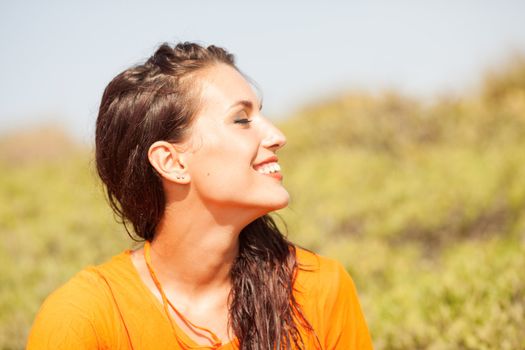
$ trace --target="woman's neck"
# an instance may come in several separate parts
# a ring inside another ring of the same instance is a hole
[[[155,237],[151,243],[151,257],[154,268],[167,289],[174,289],[185,294],[194,296],[205,295],[218,289],[229,288],[230,284],[230,270],[238,254],[239,244],[239,235],[242,229],[247,223],[240,220],[225,219],[224,215],[212,215],[210,211],[200,211],[197,218],[190,214],[196,210],[186,210],[168,205],[156,231]],[[218,222],[217,217],[225,222]]]

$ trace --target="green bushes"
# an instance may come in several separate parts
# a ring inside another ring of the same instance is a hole
[[[325,248],[325,253],[332,256],[340,256],[349,268],[361,294],[361,299],[377,349],[522,349],[525,343],[525,280],[522,275],[525,270],[525,248],[523,243],[505,239],[496,238],[458,243],[448,248],[437,257],[426,257],[412,243],[394,247],[377,240],[358,240],[332,243]]]
[[[281,151],[286,184],[291,193],[291,205],[281,213],[293,239],[344,262],[357,284],[377,349],[525,349],[525,78],[525,62],[517,59],[509,67],[491,75],[485,82],[480,94],[457,100],[445,99],[428,106],[392,93],[377,96],[347,95],[304,110],[283,123],[282,127],[289,140],[288,151]]]

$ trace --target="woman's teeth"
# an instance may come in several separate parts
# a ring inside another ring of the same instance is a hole
[[[269,163],[265,164],[260,167],[256,169],[256,171],[263,174],[267,174],[272,173],[279,172],[281,169],[278,163],[274,162],[273,163]]]

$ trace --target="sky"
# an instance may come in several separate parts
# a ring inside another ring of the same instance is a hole
[[[284,118],[302,106],[317,102],[346,90],[360,90],[372,93],[387,89],[395,89],[402,93],[425,99],[444,93],[461,93],[475,87],[484,71],[505,61],[512,53],[525,53],[525,0],[443,0],[409,1],[383,0],[266,1],[233,0],[211,1],[132,1],[42,1],[0,1],[0,134],[51,122],[65,129],[81,142],[92,143],[98,106],[104,88],[114,76],[130,66],[145,61],[162,42],[195,41],[202,44],[221,46],[235,54],[239,68],[253,78],[262,89],[264,98],[264,114],[274,120]]]

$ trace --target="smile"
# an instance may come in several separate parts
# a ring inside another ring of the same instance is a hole
[[[278,163],[274,162],[270,163],[266,163],[262,165],[255,168],[256,171],[262,174],[268,174],[280,172],[281,169]]]

